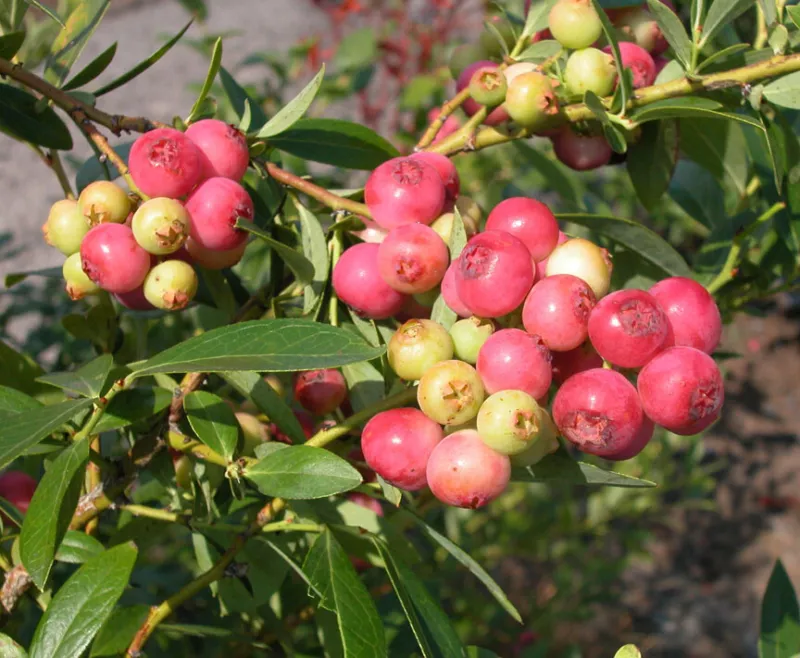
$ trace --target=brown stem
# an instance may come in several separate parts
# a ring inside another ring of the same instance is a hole
[[[345,210],[364,217],[371,218],[369,210],[366,205],[337,195],[308,181],[278,167],[274,163],[264,162],[264,166],[269,175],[276,180],[297,190],[315,199],[335,211],[340,210]]]
[[[423,134],[416,146],[417,151],[425,149],[433,143],[439,131],[450,116],[470,97],[469,88],[467,87],[460,92],[453,98],[444,104],[441,109],[440,113],[431,123]]]
[[[2,589],[0,589],[0,604],[5,614],[11,614],[16,606],[19,600],[31,586],[33,583],[32,579],[26,570],[24,566],[20,564],[9,570],[6,574]]]

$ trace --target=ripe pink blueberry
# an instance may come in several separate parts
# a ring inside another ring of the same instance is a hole
[[[184,247],[187,254],[194,263],[204,268],[212,270],[220,270],[232,267],[238,263],[242,258],[247,246],[246,240],[239,246],[232,249],[223,251],[207,249],[190,238],[186,240]]]
[[[626,451],[641,438],[642,427],[647,423],[635,387],[622,375],[616,371],[600,368],[577,373],[562,384],[555,396],[552,407],[553,419],[561,434],[581,451],[602,457],[617,455]]]
[[[668,345],[693,347],[709,354],[713,352],[719,344],[722,328],[720,312],[713,298],[703,286],[691,279],[683,277],[672,277],[663,280],[651,287],[649,292],[656,300],[667,315],[672,335],[667,341]]]
[[[124,223],[131,210],[131,202],[125,191],[113,182],[101,180],[90,183],[81,192],[78,199],[78,205],[87,222],[91,226],[101,223],[111,222],[116,223]]]
[[[81,243],[80,252],[83,270],[92,281],[108,292],[117,293],[126,293],[140,286],[143,282],[150,268],[151,262],[150,255],[136,241],[130,228],[122,224],[107,223],[97,225],[88,232]]]
[[[460,192],[460,179],[456,168],[451,159],[441,154],[432,152],[422,151],[410,155],[411,158],[419,160],[428,164],[437,170],[445,186],[445,200],[444,209],[448,211],[452,208]]]
[[[450,115],[445,120],[438,132],[433,144],[435,144],[457,131],[460,127],[460,123],[457,117]],[[432,108],[427,115],[427,121],[429,125],[441,114],[441,108]]]
[[[365,201],[375,222],[384,229],[391,229],[401,225],[415,223],[430,224],[442,213],[446,196],[445,185],[437,169],[425,161],[418,158],[398,157],[387,161],[377,167],[368,178],[365,188]]]
[[[553,379],[557,384],[561,384],[575,374],[588,370],[603,367],[603,360],[588,340],[580,346],[567,352],[552,352],[553,359],[552,363],[553,375]]]
[[[90,229],[90,225],[82,214],[76,201],[69,199],[62,199],[53,204],[49,212],[47,221],[42,228],[46,242],[68,256],[78,252],[83,238]]]
[[[144,292],[144,286],[142,285],[133,290],[125,293],[115,293],[114,296],[121,305],[130,310],[139,311],[144,311],[155,310],[155,307],[146,299]]]
[[[334,411],[343,403],[347,396],[347,383],[341,372],[335,369],[320,369],[295,373],[293,381],[293,388],[294,396],[300,405],[310,412],[316,415],[327,415]]]
[[[200,182],[203,172],[203,156],[200,150],[183,132],[170,128],[158,128],[142,135],[135,141],[130,151],[129,162],[130,174],[138,187],[146,196],[176,198],[185,196]]]
[[[169,311],[179,310],[185,308],[195,296],[198,285],[198,277],[193,267],[183,261],[173,259],[163,261],[151,269],[144,281],[143,291],[148,302],[157,308]]]
[[[613,152],[607,140],[601,135],[593,136],[583,135],[576,132],[571,127],[567,126],[555,134],[552,139],[555,155],[562,163],[575,170],[582,171],[596,169],[609,163]]]
[[[534,285],[525,302],[523,309],[523,323],[527,332],[538,335],[550,350],[560,352],[568,351],[576,348],[586,340],[588,333],[588,323],[590,315],[596,303],[595,295],[587,283],[577,277],[567,274],[563,274],[545,278]]]
[[[228,178],[238,182],[245,174],[249,161],[249,153],[245,135],[235,127],[217,119],[204,119],[190,125],[187,129],[185,135],[196,145],[203,155],[203,178],[219,177]]]
[[[442,428],[419,410],[412,408],[399,408],[378,413],[369,420],[362,431],[361,446],[367,464],[386,481],[403,490],[414,491],[424,488],[427,484],[426,469],[430,455],[443,438]]]
[[[177,251],[185,242],[189,232],[190,220],[189,214],[180,202],[170,198],[154,198],[143,203],[134,213],[131,225],[136,241],[149,253],[157,255],[165,255]]]
[[[513,235],[523,242],[534,260],[538,262],[546,259],[556,246],[559,238],[560,231],[556,218],[545,204],[535,199],[523,197],[513,197],[500,202],[490,213],[486,222],[486,230],[504,231]]]
[[[690,347],[672,347],[659,354],[643,368],[638,377],[638,391],[644,411],[651,420],[678,435],[692,435],[703,431],[719,417],[724,401],[724,391],[722,375],[714,360],[704,352]]]
[[[431,228],[423,224],[407,224],[392,229],[378,248],[378,264],[381,277],[393,289],[406,294],[417,294],[429,291],[441,282],[449,263],[449,252],[447,246],[439,235]]]
[[[31,500],[37,486],[37,482],[31,476],[24,472],[10,470],[0,474],[0,496],[9,502],[23,514],[27,511]],[[7,524],[10,520],[3,514],[3,522]]]
[[[378,257],[379,244],[361,243],[348,248],[342,255],[333,270],[332,279],[333,287],[339,299],[349,306],[361,317],[373,319],[385,319],[398,313],[404,305],[406,296],[387,285],[379,273]]]
[[[497,64],[488,60],[482,60],[476,62],[465,68],[458,78],[456,84],[456,90],[459,92],[469,87],[471,81],[474,74],[481,68],[498,68]],[[503,104],[490,112],[483,122],[484,125],[495,126],[508,121],[509,116]],[[472,116],[484,107],[471,98],[469,98],[462,104],[462,108],[468,116]]]
[[[657,75],[656,68],[653,58],[648,52],[636,44],[629,42],[620,41],[618,44],[623,68],[632,70],[633,76],[633,87],[636,89],[649,86],[653,84]],[[611,46],[606,46],[602,51],[608,54],[612,53]]]
[[[530,254],[524,243],[512,235],[502,231],[488,230],[471,238],[467,243],[458,260],[458,266],[455,272],[455,280],[458,296],[473,313],[481,317],[499,317],[511,312],[523,302],[534,282],[534,269]]]
[[[622,461],[630,459],[639,454],[649,443],[653,436],[655,428],[654,422],[645,415],[642,423],[638,432],[626,447],[616,452],[606,454],[604,458],[611,461]]]
[[[441,294],[447,306],[460,317],[470,317],[472,314],[471,310],[466,306],[459,296],[456,285],[456,272],[459,266],[459,259],[455,259],[450,265],[446,271],[441,284]]]
[[[447,330],[441,325],[429,319],[411,319],[403,324],[393,335],[389,342],[388,349],[388,358],[390,366],[400,378],[409,381],[419,380],[427,370],[437,363],[452,359],[454,352],[453,340]]]
[[[197,243],[207,249],[225,251],[235,249],[247,240],[247,232],[234,227],[238,218],[253,222],[254,216],[254,207],[253,202],[246,190],[238,183],[226,178],[216,177],[203,181],[189,197],[185,206],[191,218],[190,236]]]
[[[613,365],[623,368],[641,368],[657,354],[664,349],[669,332],[669,322],[664,311],[652,295],[644,291],[631,289],[611,293],[599,301],[592,311],[588,323],[588,331],[591,342],[600,355]]]
[[[439,362],[427,369],[420,379],[417,394],[418,403],[423,413],[431,419],[442,425],[460,425],[468,422],[476,417],[485,396],[484,385],[474,367],[462,361],[449,360]]]
[[[505,390],[521,390],[537,400],[546,394],[552,381],[551,353],[538,336],[529,334],[519,329],[504,329],[496,332],[485,341],[478,354],[477,369],[486,390],[490,394]]]
[[[468,429],[453,433],[446,437],[435,447],[428,460],[427,469],[427,482],[434,496],[441,501],[452,506],[474,509],[480,508],[496,498],[506,489],[510,479],[511,471],[509,458],[489,448],[480,438],[477,431]]]
[[[652,14],[644,8],[636,7],[624,12],[615,20],[615,25],[625,34],[633,38],[636,44],[654,56],[659,55],[665,51],[670,46]]]

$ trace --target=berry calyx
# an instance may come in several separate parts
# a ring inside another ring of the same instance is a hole
[[[190,217],[183,205],[178,201],[167,198],[155,198],[147,201],[140,206],[133,216],[131,227],[138,244],[151,254],[158,255],[165,255],[177,251],[187,239],[190,227]]]
[[[589,318],[596,301],[593,291],[585,281],[569,274],[560,274],[547,277],[534,285],[525,302],[522,315],[525,329],[529,333],[538,335],[550,350],[561,352],[572,350],[581,345],[587,339]]]
[[[586,48],[572,53],[567,62],[564,75],[567,89],[570,93],[582,97],[589,90],[601,98],[611,94],[615,86],[617,74],[613,57],[606,53],[595,48]]]
[[[157,265],[151,269],[144,281],[144,294],[147,301],[155,307],[164,310],[173,311],[185,308],[194,297],[198,286],[197,274],[190,264],[178,260],[167,260]]]
[[[200,181],[203,174],[203,155],[197,146],[183,132],[170,128],[159,128],[141,135],[134,143],[129,154],[129,165],[130,173],[137,186],[146,196],[178,198],[187,195]]]
[[[596,299],[602,298],[609,290],[611,278],[611,264],[606,251],[589,241],[581,238],[574,238],[565,242],[557,247],[549,256],[545,273],[549,277],[560,274],[569,274],[577,277],[587,283],[593,291]]]
[[[496,331],[493,321],[472,316],[455,322],[449,331],[454,347],[454,353],[456,358],[471,364],[476,364],[479,352],[484,343]]]
[[[406,296],[390,287],[381,277],[378,262],[379,244],[359,243],[345,250],[333,269],[332,278],[333,287],[338,298],[350,307],[361,317],[372,319],[384,319],[396,315],[402,308],[406,300]]]
[[[253,202],[246,190],[238,183],[227,178],[216,177],[205,180],[190,195],[185,205],[190,217],[190,238],[206,249],[225,251],[235,249],[247,240],[247,232],[236,227],[237,220],[253,221],[255,213]]]
[[[482,68],[498,68],[497,64],[488,60],[474,61],[470,66],[465,68],[457,80],[456,89],[459,92],[469,87],[472,77],[476,71]],[[495,126],[508,121],[509,116],[504,104],[492,110],[483,121],[483,125]],[[462,108],[468,116],[472,116],[484,107],[470,97],[462,104]]]
[[[512,197],[501,202],[495,206],[489,214],[485,225],[486,230],[492,230],[503,231],[516,237],[525,245],[534,261],[538,262],[546,259],[556,246],[558,242],[560,232],[556,217],[545,204],[535,199],[524,197]]]
[[[522,452],[510,456],[510,459],[512,467],[523,468],[535,465],[547,456],[557,451],[560,446],[558,439],[558,431],[549,413],[539,404],[539,429],[538,438],[530,443],[528,447]]]
[[[442,280],[449,264],[449,252],[447,246],[438,234],[430,227],[423,224],[408,224],[392,229],[380,245],[378,251],[378,264],[381,277],[393,289],[406,294],[417,294],[426,292],[437,286]]]
[[[477,416],[477,430],[480,437],[491,449],[505,455],[515,455],[524,452],[534,443],[539,440],[540,432],[545,428],[541,418],[541,410],[535,399],[523,391],[508,390],[493,394],[485,400]]]
[[[425,372],[437,363],[452,359],[454,352],[453,341],[450,335],[443,326],[431,320],[425,319],[412,319],[403,324],[393,335],[389,342],[388,349],[388,358],[390,366],[400,378],[409,381],[415,381],[421,379]]]
[[[424,414],[441,425],[457,425],[465,423],[475,418],[485,397],[484,386],[475,368],[465,362],[454,360],[446,360],[438,363],[429,368],[420,379],[417,394],[418,403]]]
[[[590,0],[559,0],[551,9],[548,18],[548,27],[553,37],[566,48],[576,50],[589,47],[599,39],[602,33],[602,23]]]
[[[666,314],[669,321],[671,335],[667,341],[668,345],[693,347],[709,354],[715,350],[720,341],[722,326],[719,309],[713,298],[704,287],[695,281],[684,277],[672,277],[663,280],[651,287],[648,292],[654,297]]]
[[[72,300],[78,300],[87,295],[99,292],[102,289],[88,277],[83,270],[80,253],[75,253],[67,257],[62,267],[62,273],[66,282],[66,292]]]
[[[49,212],[47,221],[42,229],[47,243],[60,251],[65,255],[69,256],[79,251],[82,240],[91,227],[81,212],[76,201],[68,199],[63,199],[54,203]]]
[[[89,226],[94,226],[101,223],[124,223],[131,210],[131,202],[125,191],[113,182],[107,181],[95,181],[86,186],[80,194],[78,200],[78,205]]]
[[[504,329],[496,332],[485,341],[479,352],[476,367],[487,392],[491,394],[506,390],[520,390],[537,399],[545,395],[549,389],[552,379],[551,354],[540,338],[519,329]]]
[[[491,108],[502,104],[505,100],[508,87],[507,81],[503,72],[494,67],[480,67],[473,75],[469,84],[469,92],[472,99],[476,102],[480,104]]]
[[[108,292],[117,293],[127,293],[140,286],[148,272],[151,262],[151,256],[136,241],[131,229],[127,225],[110,223],[97,225],[88,232],[81,243],[80,252],[83,270],[89,279]]]
[[[509,83],[504,106],[509,115],[515,122],[528,129],[533,131],[541,129],[547,126],[559,112],[559,105],[549,77],[537,72],[529,72],[518,76]]]
[[[239,182],[244,175],[249,163],[249,153],[246,139],[243,133],[234,126],[216,119],[204,119],[190,125],[184,133],[198,148],[203,155],[203,178],[220,177],[226,178]]]
[[[306,410],[316,415],[326,415],[332,413],[343,403],[347,396],[347,383],[341,372],[335,369],[321,369],[296,373],[293,382],[294,397]]]

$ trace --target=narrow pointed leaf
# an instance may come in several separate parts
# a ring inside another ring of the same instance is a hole
[[[800,610],[794,588],[780,560],[778,560],[773,568],[762,603],[759,644],[759,658],[795,658],[800,648]]]
[[[701,48],[710,41],[717,32],[727,25],[731,23],[742,14],[755,4],[755,0],[714,0],[707,13],[702,25],[702,37],[699,44]]]
[[[28,4],[37,8],[44,13],[63,28],[66,27],[64,23],[58,15],[58,14],[38,0],[23,0]]]
[[[222,45],[222,38],[218,37],[214,45],[208,71],[203,85],[197,99],[194,104],[186,120],[186,124],[190,124],[197,119],[203,107],[203,104],[211,89],[219,71],[221,65],[223,48]]]
[[[259,127],[266,123],[267,118],[260,106],[234,78],[225,67],[221,67],[219,73],[220,79],[224,89],[236,113],[239,118],[243,117],[247,103],[249,100],[251,116],[251,122]]]
[[[524,38],[532,37],[535,33],[547,28],[548,22],[548,17],[550,10],[555,3],[555,0],[544,0],[531,3],[521,37]]]
[[[304,315],[311,313],[322,299],[327,285],[330,267],[326,237],[318,218],[295,199],[295,205],[299,214],[303,252],[306,258],[313,265],[313,278],[305,288],[304,293],[304,305],[303,309]]]
[[[54,373],[39,377],[37,381],[86,397],[97,397],[106,390],[109,377],[114,366],[113,357],[109,354],[103,354],[74,372]]]
[[[114,42],[111,46],[100,54],[70,80],[62,86],[62,90],[67,91],[77,89],[90,82],[102,74],[111,63],[116,53],[117,47],[117,42]]]
[[[586,463],[575,461],[565,450],[560,450],[548,456],[533,466],[513,469],[512,474],[512,481],[565,485],[594,486],[610,486],[626,488],[649,488],[657,486],[655,483],[619,473],[604,470],[598,467]]]
[[[39,408],[43,405],[34,398],[29,396],[22,392],[12,388],[4,386],[0,386],[0,418],[16,414],[25,411],[31,411]]]
[[[777,79],[765,86],[763,93],[764,98],[777,105],[795,110],[800,109],[800,72],[795,72]]]
[[[184,398],[184,408],[189,422],[200,441],[228,460],[232,459],[238,442],[239,428],[236,418],[232,409],[218,396],[205,391],[196,391],[191,393]]]
[[[9,60],[11,60],[21,47],[24,41],[26,34],[24,31],[16,31],[0,36],[0,57]]]
[[[115,608],[112,613],[97,633],[91,649],[90,658],[98,658],[108,656],[118,657],[124,653],[149,613],[149,606],[140,604],[136,605]]]
[[[45,68],[45,78],[52,84],[59,86],[63,83],[67,76],[110,6],[110,0],[84,0],[76,5],[64,24],[64,28],[57,36],[51,47],[51,54],[48,58]]]
[[[322,68],[298,95],[290,101],[267,122],[257,134],[257,138],[269,138],[279,134],[290,128],[297,121],[305,115],[317,94],[324,78],[325,68],[324,63]]]
[[[626,164],[628,173],[638,196],[645,208],[651,211],[667,191],[677,161],[679,150],[679,137],[678,124],[674,119],[655,122],[649,122],[641,127],[642,133],[640,139],[628,149]]]
[[[385,386],[383,374],[369,362],[362,362],[342,366],[342,372],[347,383],[348,397],[354,411],[358,412],[382,400],[385,396]]]
[[[665,4],[659,0],[647,0],[647,4],[663,34],[676,56],[688,71],[691,65],[692,43],[679,17]]]
[[[145,421],[168,407],[172,400],[173,395],[172,391],[157,387],[143,387],[121,391],[110,402],[94,430],[99,433],[121,428],[140,421]]]
[[[88,535],[81,531],[73,530],[68,530],[64,536],[62,541],[56,553],[55,558],[58,561],[71,564],[82,564],[93,557],[102,553],[105,549],[102,543],[92,536]]]
[[[603,31],[607,41],[611,48],[617,71],[618,87],[617,92],[620,96],[622,112],[624,115],[630,95],[630,91],[622,64],[622,60],[614,28],[598,0],[591,0],[601,21]]]
[[[615,653],[614,658],[642,658],[642,654],[636,646],[632,644],[627,644],[622,647]]]
[[[307,285],[313,281],[315,274],[315,269],[313,264],[301,253],[295,250],[283,243],[275,239],[268,233],[251,222],[238,220],[235,227],[253,234],[270,246],[294,273],[297,279],[297,283],[301,285]]]
[[[63,150],[68,150],[72,148],[73,144],[72,138],[66,125],[51,107],[38,108],[38,101],[33,95],[4,83],[0,85],[0,130],[14,138],[48,148]]]
[[[0,633],[0,655],[4,658],[28,658],[27,652],[11,638],[7,635]]]

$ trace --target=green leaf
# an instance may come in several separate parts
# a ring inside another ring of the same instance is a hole
[[[38,410],[34,413],[24,412],[3,419],[3,432],[0,438],[0,468],[4,468],[29,448],[35,445],[55,431],[82,410],[90,406],[92,401],[87,399],[64,402],[60,404],[48,406]]]
[[[334,63],[338,72],[346,72],[362,68],[370,64],[376,56],[378,44],[376,32],[373,27],[365,27],[349,32],[346,39],[341,41],[334,57]]]
[[[109,656],[117,656],[124,654],[149,612],[149,606],[141,604],[127,607],[117,607],[98,631],[91,649],[90,658],[97,658]]]
[[[89,441],[84,439],[66,449],[53,461],[38,485],[30,502],[20,534],[20,553],[22,562],[39,590],[44,590],[58,548],[67,530],[77,505],[84,477],[84,468],[89,456]]]
[[[431,596],[418,576],[390,550],[388,545],[377,537],[371,537],[373,542],[384,562],[387,573],[407,618],[424,658],[432,658],[441,656],[449,658],[457,658],[465,655],[465,651],[447,615]]]
[[[764,98],[777,105],[793,109],[800,109],[800,71],[781,77],[765,86],[763,93]]]
[[[705,59],[697,68],[696,72],[698,73],[721,59],[727,58],[750,49],[750,45],[745,43],[738,43],[722,49],[714,53]]]
[[[281,242],[275,239],[266,231],[256,226],[253,222],[247,221],[237,220],[235,227],[248,232],[256,236],[267,244],[270,248],[274,250],[292,271],[295,275],[297,279],[297,283],[301,285],[307,285],[313,281],[315,274],[315,270],[313,264],[301,253]]]
[[[348,393],[348,398],[355,412],[358,412],[382,400],[385,394],[384,379],[382,373],[369,362],[362,362],[343,366],[342,371],[347,383]]]
[[[76,89],[90,82],[100,75],[111,63],[116,53],[117,47],[117,42],[114,42],[109,48],[104,51],[93,60],[61,88],[65,91]]]
[[[468,646],[467,649],[467,658],[500,658],[497,654],[492,651],[475,646]]]
[[[777,560],[770,577],[762,603],[759,644],[759,658],[795,658],[800,650],[800,610],[794,588],[780,560]]]
[[[4,658],[28,658],[28,655],[26,651],[10,637],[0,632],[0,655]]]
[[[109,354],[105,354],[96,358],[89,363],[74,372],[54,373],[39,377],[37,381],[86,397],[99,397],[106,389],[109,377],[114,366],[113,357]]]
[[[187,395],[184,399],[184,407],[188,421],[199,439],[210,448],[230,461],[235,452],[238,441],[239,427],[233,411],[220,397],[205,391],[196,391]]]
[[[402,490],[394,486],[383,479],[380,475],[376,475],[378,483],[380,484],[382,492],[388,502],[396,507],[399,507],[402,500]]]
[[[760,128],[760,124],[757,120],[745,115],[722,110],[723,106],[715,100],[699,97],[687,97],[681,98],[667,99],[653,103],[632,111],[629,118],[636,123],[643,123],[648,121],[672,118],[694,117],[722,119],[729,120]]]
[[[24,41],[26,34],[24,31],[16,31],[0,36],[0,56],[4,59],[11,60],[21,47]]]
[[[100,162],[96,155],[87,159],[80,168],[76,175],[76,186],[79,193],[88,185],[92,182],[99,180],[113,180],[119,177],[120,175],[116,168]],[[113,150],[127,163],[133,142],[114,145]],[[108,177],[105,175],[108,171]]]
[[[98,97],[106,94],[126,84],[147,70],[162,58],[180,39],[189,28],[194,20],[192,19],[175,35],[162,46],[145,59],[140,62],[128,71],[100,88],[92,92],[94,96]]]
[[[326,529],[316,540],[307,555],[302,568],[320,595],[319,606],[336,613],[344,658],[368,658],[387,655],[386,643],[383,625],[368,590],[360,580],[347,555],[330,530]]]
[[[34,380],[43,373],[39,365],[28,356],[15,351],[0,339],[0,385],[8,386],[30,395],[34,395],[40,392],[43,387]]]
[[[3,417],[27,411],[31,411],[42,407],[41,403],[35,399],[15,389],[4,386],[0,386],[0,417]]]
[[[291,128],[272,138],[270,144],[280,150],[304,159],[350,169],[372,170],[385,161],[399,155],[395,147],[370,129],[355,123],[336,119],[299,119]]]
[[[313,280],[304,288],[304,299],[303,314],[307,315],[313,311],[322,300],[328,280],[330,265],[326,237],[318,218],[306,208],[295,198],[294,200],[299,216],[301,228],[301,237],[303,252],[306,258],[313,265]]]
[[[202,110],[204,102],[210,91],[219,71],[221,65],[223,48],[222,45],[222,38],[218,37],[214,45],[208,71],[203,85],[197,99],[194,104],[185,123],[190,124],[196,121]]]
[[[137,367],[134,374],[139,377],[156,373],[213,372],[236,370],[267,372],[293,372],[299,370],[339,367],[350,363],[377,358],[385,352],[384,348],[371,346],[350,331],[311,321],[296,319],[275,319],[250,321],[215,329],[163,351]]]
[[[51,107],[47,106],[40,108],[38,101],[33,95],[7,84],[0,84],[0,131],[4,132],[14,138],[44,147],[63,150],[68,150],[72,148],[73,144],[72,138],[66,125]]]
[[[628,148],[627,170],[640,201],[648,210],[652,210],[668,189],[678,156],[679,136],[678,126],[676,120],[665,120],[657,122],[650,122],[642,126],[642,133],[639,140]]]
[[[57,14],[43,3],[36,0],[23,0],[28,4],[37,8],[57,23],[63,28],[67,28],[63,22]]]
[[[95,538],[80,531],[72,530],[67,530],[59,547],[55,556],[55,560],[66,563],[73,564],[82,564],[86,562],[91,558],[101,553],[105,550],[103,544]]]
[[[715,177],[737,192],[739,196],[744,195],[749,175],[749,169],[746,142],[742,130],[737,124],[730,122],[696,118],[680,120],[681,149],[686,155],[712,173]]]
[[[692,43],[679,17],[666,5],[659,0],[647,0],[648,8],[653,15],[663,34],[676,56],[688,71],[691,67],[692,51]]]
[[[598,0],[591,0],[601,21],[603,32],[609,45],[610,45],[614,59],[617,72],[618,85],[617,89],[621,102],[622,113],[624,114],[631,92],[629,88],[622,64],[622,59],[616,37],[616,32],[607,15]]]
[[[758,0],[758,3],[763,12],[766,25],[771,26],[776,22],[778,17],[777,14],[776,0]]]
[[[525,39],[544,29],[548,26],[548,17],[550,10],[557,0],[544,0],[532,3],[527,15],[521,38]]]
[[[152,417],[169,406],[173,396],[171,391],[157,387],[143,387],[124,390],[119,393],[112,399],[95,428],[95,433],[100,433],[121,428]]]
[[[623,646],[615,653],[614,658],[642,658],[642,654],[636,646],[632,644],[628,644]]]
[[[362,483],[362,476],[348,462],[329,451],[309,446],[300,445],[287,447],[273,452],[245,469],[243,475],[254,483],[263,495],[293,499],[311,499],[325,497],[350,490]]]
[[[679,253],[668,243],[656,233],[639,223],[622,218],[599,215],[567,213],[557,215],[559,220],[566,222],[572,222],[586,227],[618,243],[658,268],[667,276],[680,276],[691,277],[691,270]]]
[[[743,13],[755,4],[755,0],[714,0],[702,24],[702,37],[699,43],[700,48],[706,45],[713,37],[716,33],[727,25],[731,23]]]
[[[307,112],[318,92],[324,78],[325,66],[323,65],[321,69],[299,94],[274,115],[261,129],[255,137],[263,139],[269,138],[280,134],[291,127]],[[349,41],[351,34],[345,42]]]
[[[79,568],[56,593],[37,626],[30,649],[30,658],[74,658],[81,655],[111,613],[127,584],[137,556],[137,549],[133,544],[127,543],[112,548],[91,559]]]
[[[540,63],[556,55],[563,49],[558,41],[552,40],[545,40],[532,44],[524,49],[516,59],[516,61],[528,61],[536,63]]]
[[[800,29],[800,6],[795,5],[785,7],[785,10],[796,27]]]
[[[60,86],[66,78],[71,68],[77,60],[110,6],[110,0],[84,0],[76,5],[65,22],[63,30],[59,32],[51,48],[51,53],[46,62],[44,76],[47,81],[56,86]]]
[[[409,518],[419,525],[425,535],[434,542],[442,547],[454,558],[471,572],[476,578],[482,582],[501,606],[516,622],[523,623],[519,612],[493,578],[467,553],[456,544],[427,524],[424,520],[408,511],[402,510],[400,514]]]
[[[257,101],[250,96],[244,88],[240,86],[225,67],[221,67],[219,73],[220,79],[227,96],[237,116],[240,118],[244,116],[247,101],[249,100],[251,116],[251,122],[260,127],[266,123],[267,118]]]
[[[533,466],[512,469],[512,481],[565,485],[594,486],[609,486],[627,488],[649,488],[657,486],[655,483],[614,472],[605,470],[587,463],[575,461],[564,449],[549,455]]]

